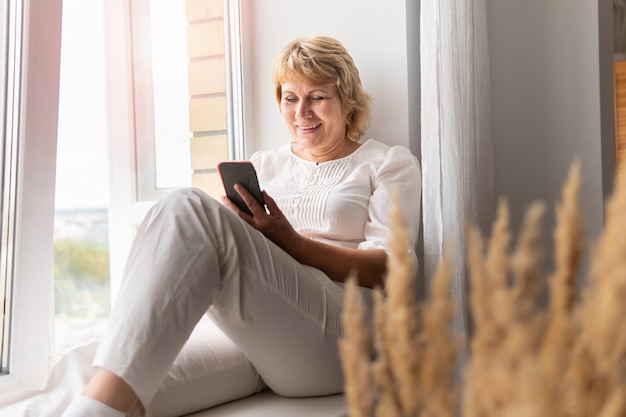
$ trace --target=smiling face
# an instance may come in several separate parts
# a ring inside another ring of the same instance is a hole
[[[353,150],[354,143],[346,139],[347,112],[343,106],[336,87],[332,85],[319,85],[296,81],[291,81],[281,84],[281,94],[280,109],[283,117],[296,143],[294,152],[305,159],[320,162],[341,157]]]

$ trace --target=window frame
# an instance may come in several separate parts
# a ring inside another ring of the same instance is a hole
[[[12,177],[14,162],[12,157],[13,139],[8,137],[11,130],[12,115],[7,115],[8,103],[14,103],[13,85],[14,69],[15,65],[11,65],[9,58],[15,42],[10,27],[13,25],[9,17],[9,2],[2,2],[0,6],[0,22],[8,29],[0,32],[0,62],[0,130],[3,135],[3,140],[0,144],[0,290],[0,299],[4,300],[0,317],[0,375],[4,375],[8,370],[8,343],[10,336],[11,298],[13,259],[13,211],[2,211],[3,207],[12,206],[13,191],[6,189],[11,188],[7,176]]]
[[[41,388],[45,382],[54,344],[52,328],[53,308],[52,249],[56,160],[56,141],[60,61],[61,23],[62,0],[49,0],[45,2],[23,0],[22,4],[22,42],[19,96],[20,100],[18,122],[18,164],[15,209],[14,257],[9,368],[9,374],[0,377],[0,384],[3,396],[17,391]]]
[[[246,140],[244,94],[244,77],[243,40],[241,6],[241,0],[224,0],[225,17],[224,21],[226,46],[225,50],[227,94],[229,142],[229,158],[234,160],[246,158]]]
[[[157,159],[154,99],[154,85],[152,56],[150,0],[134,0],[129,3],[130,30],[129,35],[130,51],[133,57],[131,85],[136,93],[133,95],[135,113],[134,124],[134,138],[136,151],[136,168],[137,200],[145,202],[157,200],[170,192],[175,188],[159,187],[157,183]]]

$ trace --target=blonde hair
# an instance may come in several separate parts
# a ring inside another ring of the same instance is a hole
[[[363,136],[370,123],[372,102],[371,96],[363,89],[358,70],[352,58],[343,45],[335,39],[328,37],[321,36],[310,38],[297,38],[284,47],[274,62],[273,71],[276,98],[279,106],[282,98],[282,90],[281,85],[289,80],[298,80],[316,84],[331,84],[336,86],[343,106],[348,110],[346,125],[346,139],[356,142]]]

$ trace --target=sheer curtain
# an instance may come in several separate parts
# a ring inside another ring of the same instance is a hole
[[[421,144],[423,177],[424,264],[427,289],[434,273],[442,258],[445,246],[450,247],[455,274],[452,287],[456,305],[453,328],[456,333],[466,338],[469,330],[469,318],[467,312],[467,286],[466,281],[464,232],[467,220],[479,225],[484,232],[488,230],[494,210],[493,185],[493,147],[491,135],[489,67],[485,0],[434,0],[421,2],[420,41],[422,120]],[[462,349],[457,368],[457,374],[466,360],[466,349]]]

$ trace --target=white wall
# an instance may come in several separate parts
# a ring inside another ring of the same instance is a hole
[[[493,132],[495,147],[495,183],[497,195],[507,195],[512,207],[513,224],[517,227],[525,209],[532,200],[541,199],[551,206],[546,226],[546,238],[550,240],[553,226],[553,204],[558,198],[570,164],[574,158],[581,158],[583,174],[581,198],[587,234],[594,240],[600,232],[603,216],[603,158],[610,160],[610,147],[602,146],[602,131],[605,139],[611,141],[612,105],[611,91],[601,97],[600,86],[607,86],[606,56],[600,56],[599,36],[604,39],[603,27],[611,27],[610,16],[595,2],[584,0],[487,0],[491,68]],[[611,163],[605,163],[604,168],[611,170]]]
[[[291,140],[275,102],[271,72],[273,59],[288,42],[297,37],[323,35],[335,37],[344,44],[353,57],[359,69],[364,86],[374,97],[374,112],[371,127],[365,136],[375,138],[387,143],[409,146],[409,94],[407,76],[407,55],[406,0],[317,0],[313,2],[305,2],[298,0],[242,0],[242,8],[244,48],[244,91],[246,103],[246,135],[248,143],[247,154],[259,149],[274,149]]]
[[[508,198],[511,205],[513,229],[517,229],[525,209],[533,200],[540,199],[552,206],[558,198],[570,164],[575,157],[581,158],[583,171],[581,199],[587,235],[593,240],[599,235],[603,221],[603,199],[610,190],[615,158],[612,107],[612,61],[608,62],[611,47],[611,5],[585,0],[487,0],[492,100],[493,137],[495,148],[495,192]],[[367,135],[388,143],[406,145],[419,155],[419,90],[418,82],[419,2],[411,0],[318,0],[314,4],[295,0],[243,0],[245,56],[246,132],[249,141],[248,154],[259,148],[276,148],[290,139],[274,100],[271,73],[272,59],[286,43],[297,36],[329,35],[340,39],[352,54],[360,69],[364,85],[375,97],[375,111],[372,126]],[[546,242],[550,240],[555,217],[551,207],[546,220]],[[410,50],[407,61],[407,36]]]

